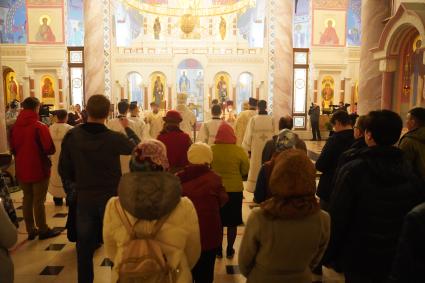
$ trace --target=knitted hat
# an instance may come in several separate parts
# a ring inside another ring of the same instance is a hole
[[[138,145],[134,151],[130,163],[130,167],[131,171],[156,171],[154,167],[157,166],[161,166],[163,170],[167,170],[169,167],[169,163],[167,157],[167,151],[165,145],[160,141],[152,139],[147,139]]]
[[[211,148],[208,144],[200,142],[199,142],[192,144],[189,149],[187,154],[188,158],[188,161],[192,164],[198,165],[211,164],[213,160],[213,154]]]
[[[185,104],[187,103],[187,99],[188,95],[185,93],[178,93],[177,96],[177,104]]]
[[[178,111],[172,110],[171,110],[167,112],[165,117],[163,119],[165,122],[170,123],[179,123],[183,120],[181,115]]]
[[[228,123],[224,122],[223,121],[220,125],[216,135],[215,142],[215,144],[236,144],[237,137],[236,139],[236,137],[233,129]]]
[[[316,170],[314,165],[305,153],[304,151],[294,149],[290,149],[284,151],[275,157],[274,165],[269,184],[272,194],[281,198],[288,198],[314,196],[316,192],[316,185],[315,181],[316,175]]]
[[[292,131],[287,129],[284,129],[279,132],[275,145],[275,151],[280,152],[287,149],[294,148],[295,148],[297,141],[297,136]]]

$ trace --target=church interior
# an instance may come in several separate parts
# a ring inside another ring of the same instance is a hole
[[[311,129],[309,110],[313,104],[320,106],[319,129],[325,139],[329,135],[331,114],[342,106],[350,113],[364,115],[373,110],[388,109],[398,113],[404,120],[409,110],[415,107],[425,107],[425,64],[423,40],[425,36],[425,0],[95,0],[0,0],[0,152],[8,152],[7,112],[14,101],[20,102],[29,97],[35,97],[52,112],[62,109],[72,112],[77,104],[84,109],[90,96],[103,93],[111,102],[110,117],[115,117],[121,100],[137,105],[144,116],[155,103],[163,114],[176,108],[182,95],[187,96],[187,106],[196,116],[195,137],[203,123],[210,119],[211,107],[217,99],[223,109],[223,118],[233,123],[251,98],[267,101],[268,112],[276,122],[285,115],[292,116],[294,132],[306,143],[310,159],[315,163],[326,141],[311,141]],[[50,225],[63,231],[59,237],[43,241],[28,241],[22,214],[22,192],[17,188],[11,195],[20,221],[17,244],[9,251],[15,267],[15,283],[42,282],[77,282],[77,262],[74,243],[68,242],[64,229],[68,211],[66,206],[55,206],[51,195],[47,195],[46,216]],[[216,261],[214,282],[246,282],[240,271],[237,256],[232,259],[221,259]],[[112,259],[108,259],[103,248],[99,248],[94,255],[95,283],[110,282]],[[323,283],[345,283],[343,275],[324,267]],[[252,193],[245,191],[242,210],[244,224],[254,206]],[[235,247],[239,246],[245,230],[243,225],[238,231]]]

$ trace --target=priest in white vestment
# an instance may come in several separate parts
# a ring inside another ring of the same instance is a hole
[[[234,125],[236,137],[237,137],[237,145],[242,145],[242,144],[248,124],[249,120],[254,116],[257,114],[256,107],[257,109],[257,100],[253,98],[249,98],[249,109],[247,110],[242,111],[238,116]]]
[[[177,105],[175,110],[179,112],[182,117],[183,120],[180,124],[180,129],[184,132],[188,134],[192,139],[193,141],[194,131],[194,127],[196,123],[196,117],[193,111],[188,108],[187,103],[187,94],[185,93],[181,93],[177,94]]]
[[[153,101],[150,105],[152,111],[149,112],[145,114],[145,120],[147,128],[146,130],[149,134],[148,138],[157,139],[158,136],[163,129],[164,122],[162,118],[166,115],[163,113],[164,112],[159,110],[159,106],[154,102]]]
[[[213,105],[211,109],[212,119],[203,123],[201,126],[197,139],[198,142],[202,142],[207,144],[210,145],[214,144],[216,135],[218,130],[218,129],[223,121],[221,118],[222,110],[220,105],[216,104],[214,105]]]
[[[274,121],[272,116],[269,116],[266,110],[267,108],[267,102],[263,100],[258,102],[258,114],[251,118],[248,124],[243,141],[242,146],[250,155],[250,168],[247,182],[246,183],[245,189],[250,192],[254,192],[256,184],[259,171],[261,167],[262,157],[262,152],[265,145],[267,141],[271,139],[277,132]]]

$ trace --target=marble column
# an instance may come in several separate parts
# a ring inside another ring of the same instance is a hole
[[[84,1],[84,26],[85,30],[84,43],[85,77],[85,96],[86,102],[92,95],[105,93],[105,82],[104,59],[104,41],[103,18],[103,5],[97,1],[89,0],[91,1]]]
[[[358,112],[361,115],[367,114],[371,110],[381,109],[382,84],[383,75],[379,68],[379,61],[373,60],[373,56],[370,50],[378,46],[378,42],[385,25],[383,21],[391,15],[391,0],[364,0],[362,3],[362,14],[361,18],[362,24],[360,63],[359,93]]]
[[[392,110],[392,101],[393,87],[393,83],[394,73],[392,72],[383,72],[382,89],[381,109],[382,109]]]
[[[294,1],[287,0],[283,1],[279,0],[271,1],[271,19],[274,30],[268,31],[275,34],[275,62],[274,60],[275,67],[273,91],[273,115],[276,121],[281,117],[285,115],[292,115],[292,108],[293,68],[293,48],[292,27],[294,7]]]
[[[0,153],[2,153],[8,151],[7,140],[6,122],[5,119],[5,100],[3,94],[0,98]],[[3,79],[0,79],[0,90],[4,89],[3,83]],[[1,59],[1,55],[0,57],[0,70],[2,70],[3,69]],[[0,46],[0,50],[1,52],[1,48]]]

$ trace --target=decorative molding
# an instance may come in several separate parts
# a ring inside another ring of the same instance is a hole
[[[104,43],[104,72],[105,88],[104,93],[107,97],[111,98],[112,93],[112,89],[111,66],[111,33],[110,4],[110,0],[102,0],[103,8],[103,21]]]

